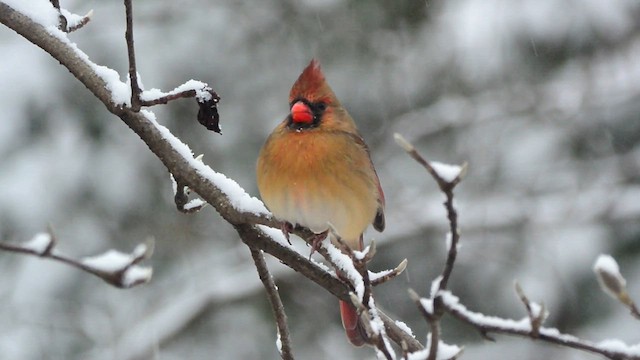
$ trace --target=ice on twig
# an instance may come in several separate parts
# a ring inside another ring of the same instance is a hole
[[[42,232],[44,233],[39,233],[34,236],[31,240],[21,245],[21,247],[28,250],[32,251],[37,254],[42,255],[46,254],[51,248],[53,244],[53,238],[50,233],[46,233]]]

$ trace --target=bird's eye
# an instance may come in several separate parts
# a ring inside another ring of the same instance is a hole
[[[318,103],[316,107],[319,111],[323,111],[326,110],[327,106],[325,103]]]

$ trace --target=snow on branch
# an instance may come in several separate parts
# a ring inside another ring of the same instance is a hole
[[[83,258],[79,260],[70,257],[56,251],[57,240],[50,229],[49,231],[37,234],[29,241],[22,244],[12,244],[0,242],[0,250],[24,254],[33,255],[67,264],[98,277],[110,284],[119,288],[130,288],[150,281],[153,268],[139,265],[140,262],[150,257],[153,251],[153,241],[149,241],[145,244],[140,244],[129,254],[113,250],[109,250],[102,254]]]
[[[537,340],[599,354],[607,358],[617,360],[640,359],[640,345],[627,345],[618,340],[606,340],[596,343],[578,338],[569,334],[565,334],[554,328],[540,327],[536,330],[532,327],[533,320],[530,315],[520,320],[515,320],[486,315],[469,310],[460,303],[459,299],[448,291],[441,291],[440,295],[443,300],[443,304],[447,312],[458,319],[474,327],[486,337],[491,333],[528,337]]]
[[[441,274],[432,284],[432,299],[429,303],[432,309],[428,309],[424,308],[423,314],[429,325],[431,332],[429,337],[430,341],[429,353],[427,359],[432,360],[438,359],[440,355],[439,348],[441,334],[440,324],[440,320],[444,314],[444,308],[442,302],[442,298],[438,295],[440,291],[446,290],[457,256],[459,245],[458,215],[454,205],[454,190],[466,174],[467,166],[467,162],[460,166],[443,164],[436,162],[429,162],[416,150],[414,146],[398,133],[395,133],[394,138],[399,145],[415,160],[424,167],[437,183],[441,191],[445,196],[444,206],[446,210],[449,223],[449,232],[446,239],[448,247],[448,251],[446,261]]]
[[[628,308],[633,316],[640,319],[640,313],[635,303],[628,293],[626,286],[626,281],[620,272],[619,266],[613,256],[601,254],[597,259],[593,267],[596,276],[602,290],[617,300]]]
[[[443,271],[431,284],[430,298],[422,298],[412,290],[408,291],[410,296],[429,325],[431,331],[427,338],[427,349],[413,352],[405,352],[405,359],[423,359],[432,360],[457,357],[460,352],[459,348],[441,343],[440,319],[447,313],[474,327],[487,339],[494,340],[489,334],[503,334],[527,337],[541,341],[598,354],[614,360],[640,359],[640,345],[628,345],[618,340],[605,340],[596,344],[569,334],[564,334],[556,329],[542,326],[548,315],[543,304],[531,302],[517,282],[515,286],[517,295],[525,307],[527,316],[520,320],[505,319],[468,310],[457,297],[447,290],[447,284],[453,269],[459,245],[458,216],[453,203],[453,190],[466,174],[467,163],[461,166],[454,166],[431,162],[424,159],[411,144],[400,135],[395,133],[395,140],[412,158],[422,165],[436,181],[446,198],[444,204],[449,222],[449,232],[447,236],[448,254]],[[620,273],[618,265],[612,257],[603,255],[598,258],[593,268],[604,291],[630,308],[636,317],[638,310],[626,291],[626,282]]]

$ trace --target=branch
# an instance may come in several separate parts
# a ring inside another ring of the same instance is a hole
[[[438,289],[432,289],[431,296],[433,300],[432,308],[428,317],[425,315],[431,330],[431,343],[428,360],[435,360],[438,356],[438,347],[440,340],[440,319],[444,313],[444,309],[439,292],[447,289],[448,282],[454,267],[455,261],[457,256],[458,244],[460,236],[458,229],[458,216],[454,204],[454,190],[456,186],[462,179],[466,173],[467,165],[465,162],[461,167],[426,161],[417,151],[414,146],[400,135],[396,133],[394,137],[397,143],[415,160],[424,167],[437,183],[440,189],[444,194],[446,198],[444,204],[447,214],[449,225],[448,250],[447,258],[442,273],[434,284]]]
[[[131,109],[134,111],[139,111],[141,106],[140,101],[140,95],[142,91],[138,83],[137,72],[133,34],[133,11],[132,0],[124,0],[126,16],[126,27],[125,36],[127,48],[129,67],[128,67],[131,90]]]
[[[153,243],[139,244],[129,255],[114,250],[110,250],[102,254],[77,260],[55,251],[57,241],[50,229],[47,233],[37,234],[32,240],[20,245],[4,243],[0,242],[0,250],[36,256],[52,260],[66,264],[96,276],[108,283],[119,288],[130,288],[150,281],[152,274],[152,268],[138,265],[141,261],[150,257],[153,250]]]
[[[640,320],[640,312],[635,302],[629,294],[626,285],[626,281],[620,272],[619,266],[613,256],[601,254],[597,259],[593,267],[593,270],[596,275],[601,288],[607,294],[616,299],[630,310],[631,315]]]
[[[349,302],[349,287],[316,264],[298,253],[286,244],[274,240],[278,231],[259,226],[264,225],[277,229],[281,228],[281,223],[271,217],[260,201],[247,195],[236,183],[194,159],[189,148],[156,121],[154,115],[146,110],[136,111],[115,100],[110,88],[121,84],[102,77],[98,73],[104,74],[104,68],[90,62],[86,55],[70,44],[64,33],[54,28],[46,28],[0,1],[0,22],[13,30],[48,53],[65,67],[103,103],[109,112],[117,116],[141,138],[175,178],[176,182],[187,186],[209,204],[214,207],[223,219],[233,225],[244,243],[273,255],[288,266],[318,284],[338,298]],[[421,344],[395,324],[393,320],[381,313],[380,316],[390,338],[399,344],[404,341],[411,352],[424,348]],[[302,237],[311,233],[308,229],[298,229],[293,232]],[[264,232],[268,232],[274,236],[269,236]]]
[[[458,298],[447,291],[441,293],[443,300],[443,305],[447,312],[451,314],[458,319],[474,327],[482,334],[495,333],[529,338],[554,344],[577,349],[601,355],[613,360],[623,360],[640,359],[640,346],[628,346],[618,341],[604,341],[598,344],[585,340],[581,339],[569,334],[564,334],[553,328],[540,327],[537,330],[531,327],[531,319],[528,317],[518,321],[490,316],[468,310],[464,305],[460,304]]]
[[[278,349],[282,359],[285,360],[292,360],[293,356],[289,331],[287,323],[287,317],[276,285],[269,271],[262,252],[263,251],[250,248],[251,254],[260,278],[264,286],[275,317],[278,334]]]

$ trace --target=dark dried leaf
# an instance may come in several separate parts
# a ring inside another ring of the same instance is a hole
[[[214,91],[210,91],[212,96],[210,100],[203,100],[205,101],[198,100],[199,110],[197,116],[198,122],[207,128],[207,129],[215,132],[221,134],[221,129],[219,123],[219,114],[217,109],[217,105],[220,99],[220,97]]]

